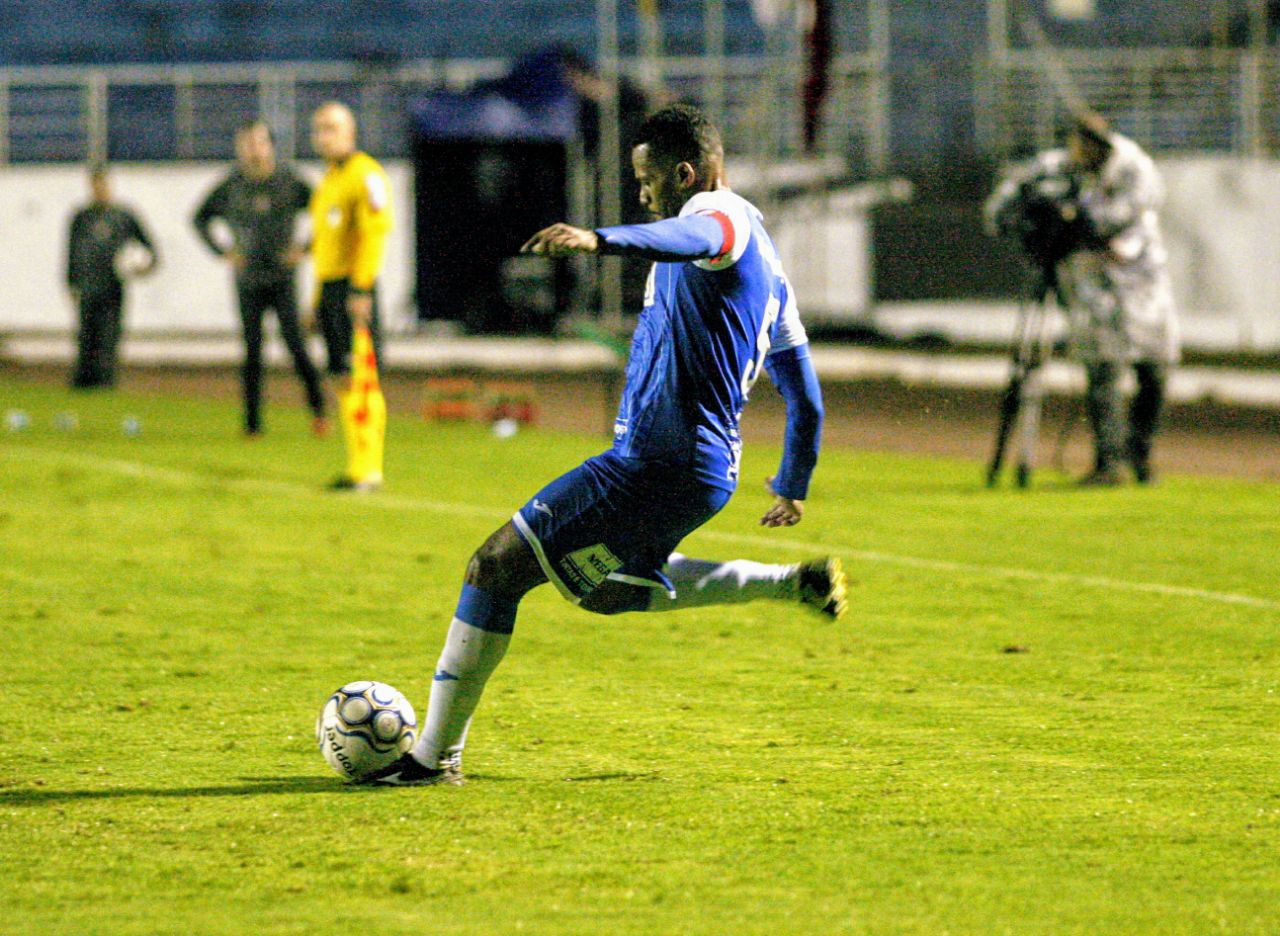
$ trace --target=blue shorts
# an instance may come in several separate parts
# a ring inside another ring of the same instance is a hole
[[[577,604],[608,579],[662,590],[674,599],[674,587],[662,570],[679,542],[718,513],[731,497],[731,492],[708,484],[694,477],[688,469],[619,456],[607,451],[548,484],[512,517],[516,529],[533,550],[544,573],[565,598]]]

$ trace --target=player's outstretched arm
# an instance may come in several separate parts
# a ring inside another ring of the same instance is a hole
[[[792,526],[799,522],[803,514],[803,504],[817,460],[824,414],[821,391],[809,354],[808,344],[778,349],[765,359],[765,368],[785,402],[787,414],[783,456],[777,475],[767,480],[768,490],[775,495],[775,502],[760,522],[765,526]]]
[[[521,252],[556,257],[579,253],[599,253],[599,238],[595,232],[563,223],[557,223],[541,230],[532,236],[521,248]]]
[[[722,213],[717,213],[724,221],[711,214],[694,213],[647,223],[600,228],[595,232],[599,238],[598,252],[661,262],[676,262],[716,258],[733,246],[735,239],[727,234],[726,230],[732,230],[732,222]]]

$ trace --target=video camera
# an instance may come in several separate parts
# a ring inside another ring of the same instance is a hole
[[[1016,195],[1001,212],[996,221],[999,232],[1017,238],[1027,257],[1050,278],[1057,263],[1076,250],[1093,244],[1096,240],[1093,230],[1083,212],[1078,211],[1079,183],[1073,173],[1040,174],[1023,182]]]

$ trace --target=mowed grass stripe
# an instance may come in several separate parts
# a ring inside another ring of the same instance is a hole
[[[942,560],[845,547],[833,542],[845,560],[893,565],[954,574],[1072,585],[1105,590],[1151,594],[1264,609],[1280,609],[1280,601],[1244,594],[1151,582],[1127,580],[1100,576]],[[136,461],[29,446],[5,452],[13,456],[26,455],[178,486],[195,486],[217,483],[240,490],[270,495],[301,496],[332,499],[335,495],[305,484],[260,478],[233,478],[227,479]],[[491,519],[495,509],[480,505],[380,493],[360,500],[362,505],[385,510],[407,510]],[[770,535],[740,534],[705,529],[697,535],[716,542],[787,549],[811,555],[814,550],[813,542]]]

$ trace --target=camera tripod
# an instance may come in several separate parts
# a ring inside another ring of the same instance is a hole
[[[1015,470],[1015,483],[1020,489],[1029,486],[1040,427],[1044,392],[1042,376],[1043,365],[1051,355],[1053,343],[1048,324],[1052,302],[1065,309],[1054,264],[1045,264],[1039,269],[1031,291],[1031,297],[1020,304],[1011,350],[1011,369],[1009,381],[1001,399],[999,424],[993,453],[986,472],[986,484],[988,488],[996,486],[1011,437],[1017,429],[1018,458]]]

